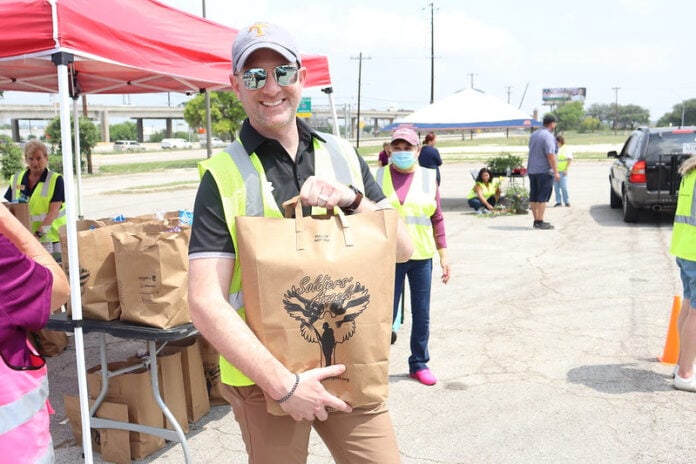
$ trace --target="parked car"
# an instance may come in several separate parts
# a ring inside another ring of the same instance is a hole
[[[641,127],[631,133],[620,153],[613,151],[608,152],[608,158],[615,158],[609,172],[610,194],[610,208],[622,208],[624,222],[636,222],[640,210],[671,211],[676,209],[678,190],[681,178],[678,173],[678,169],[682,162],[696,151],[696,127],[671,127],[655,128]]]
[[[214,148],[223,148],[227,146],[229,142],[226,142],[217,137],[212,137],[211,140],[211,147]],[[206,138],[201,138],[200,143],[202,148],[206,148],[207,144],[207,142]]]
[[[183,149],[192,148],[192,143],[186,139],[180,138],[166,138],[161,141],[161,149]]]
[[[146,147],[144,147],[136,141],[128,140],[119,140],[114,143],[114,148],[113,146],[114,151],[132,151],[130,152],[144,151]]]

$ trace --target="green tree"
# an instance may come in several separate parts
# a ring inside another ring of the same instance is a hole
[[[674,105],[672,111],[662,116],[657,123],[658,126],[680,126],[682,123],[682,113],[684,118],[684,125],[696,125],[696,99],[690,99]]]
[[[93,172],[92,159],[91,154],[94,147],[100,139],[99,132],[97,126],[88,118],[80,116],[79,120],[80,146],[81,164],[84,168],[86,159],[87,173],[92,174]],[[59,172],[63,172],[60,118],[56,116],[48,125],[46,129],[46,134],[49,141],[52,145],[52,153],[49,157],[49,165],[51,169]],[[72,141],[74,138],[74,125],[71,118],[70,126],[71,130],[70,136]]]
[[[601,121],[597,117],[586,116],[581,122],[578,131],[580,133],[594,132],[600,129],[602,125]]]
[[[0,149],[2,168],[1,173],[3,179],[8,179],[15,173],[20,171],[24,168],[23,159],[23,153],[19,146],[12,141],[10,137],[4,135],[0,135]]]
[[[619,115],[617,128],[626,129],[634,129],[640,126],[647,125],[649,124],[649,120],[650,114],[648,110],[637,105],[628,104],[630,105],[619,105]]]
[[[233,92],[210,92],[210,112],[211,118],[212,134],[226,140],[234,139],[246,115],[241,104]],[[186,103],[184,110],[184,118],[191,128],[201,128],[205,127],[206,116],[205,113],[205,98],[204,94],[198,94]]]
[[[125,121],[120,123],[110,125],[109,130],[110,137],[110,141],[113,142],[117,140],[137,140],[137,128],[135,122],[131,121]]]
[[[612,124],[615,116],[615,109],[613,105],[596,103],[588,107],[585,112],[585,116],[588,117],[594,118],[605,124],[610,125]]]
[[[559,132],[578,129],[581,121],[584,115],[583,106],[583,102],[579,101],[575,101],[561,105],[553,112],[557,119],[557,126],[556,130]]]

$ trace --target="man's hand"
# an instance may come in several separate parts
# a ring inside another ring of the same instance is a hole
[[[295,391],[289,399],[280,404],[281,408],[297,421],[304,420],[312,420],[317,419],[323,421],[328,418],[328,413],[327,408],[331,408],[338,411],[347,412],[351,412],[352,408],[345,402],[328,392],[321,383],[321,380],[342,374],[345,370],[345,365],[339,364],[320,368],[316,368],[299,374],[300,380]]]
[[[310,176],[302,186],[300,192],[300,199],[303,206],[317,206],[329,209],[336,207],[345,207],[351,205],[355,199],[356,194],[347,186],[329,181],[315,176]]]

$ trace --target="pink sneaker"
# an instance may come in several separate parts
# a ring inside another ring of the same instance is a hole
[[[424,385],[429,386],[435,385],[437,382],[437,378],[432,373],[429,368],[425,368],[414,373],[410,373],[409,376],[410,377],[417,380]]]

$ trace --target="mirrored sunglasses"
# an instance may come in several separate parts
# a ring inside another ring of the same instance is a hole
[[[262,68],[251,68],[243,73],[241,78],[245,88],[251,90],[255,90],[263,88],[268,77],[268,71]],[[289,86],[297,82],[298,72],[298,67],[294,65],[281,65],[272,69],[277,84],[281,86]]]

